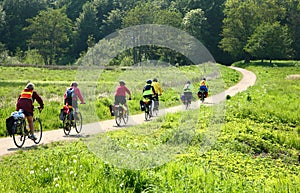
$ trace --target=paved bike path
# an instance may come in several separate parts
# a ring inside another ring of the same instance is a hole
[[[35,145],[31,139],[27,139],[23,147],[21,148],[17,148],[14,143],[12,137],[0,138],[0,156],[13,153],[19,150],[23,150],[28,149],[44,144],[65,140],[74,140],[80,138],[84,138],[94,134],[106,132],[124,128],[124,127],[117,127],[114,119],[109,120],[93,123],[83,125],[82,131],[80,134],[76,134],[75,129],[72,129],[69,136],[65,136],[63,130],[61,129],[43,132],[43,136],[40,144]],[[235,85],[223,92],[205,99],[205,105],[213,105],[225,100],[226,96],[228,95],[232,96],[238,93],[246,90],[249,86],[253,86],[255,84],[256,78],[255,74],[252,72],[241,68],[233,67],[229,67],[242,73],[243,77],[241,81]],[[144,123],[145,121],[144,113],[136,115],[130,115],[128,124],[125,127],[129,127],[135,125]],[[177,106],[160,110],[159,115],[162,115],[169,112],[176,112],[184,109],[184,105]],[[191,104],[191,108],[199,108],[200,104],[199,100]]]

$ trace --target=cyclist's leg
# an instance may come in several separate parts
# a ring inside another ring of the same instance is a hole
[[[30,133],[33,134],[34,132],[33,118],[33,116],[26,116],[30,130]]]
[[[30,134],[34,134],[34,129],[33,118],[33,114],[34,113],[25,111],[23,112],[27,120],[30,131]]]
[[[154,107],[157,111],[159,107],[159,99],[158,94],[156,94],[153,99],[154,99]]]

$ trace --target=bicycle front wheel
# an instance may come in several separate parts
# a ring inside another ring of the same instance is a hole
[[[37,139],[35,140],[34,141],[35,144],[41,143],[40,142],[42,138],[42,122],[40,118],[35,118],[33,124],[34,122],[34,135],[35,135]]]
[[[75,129],[77,133],[80,133],[82,129],[82,116],[80,112],[76,112],[75,115],[74,119],[75,123]]]
[[[16,125],[16,131],[13,135],[13,140],[15,145],[19,148],[21,148],[24,144],[26,139],[26,135],[24,131],[26,130],[26,124],[25,120],[26,119],[22,120],[22,122]]]
[[[129,112],[127,108],[127,112],[126,110],[124,117],[123,115],[123,121],[125,125],[128,123],[129,116]]]

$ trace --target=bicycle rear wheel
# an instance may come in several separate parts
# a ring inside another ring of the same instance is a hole
[[[42,137],[42,122],[40,118],[34,118],[34,123],[33,121],[34,125],[34,135],[35,135],[37,139],[35,140],[34,141],[35,144],[37,144],[41,141]]]
[[[122,119],[122,115],[120,109],[117,108],[115,114],[115,121],[118,127],[119,125],[120,127]]]
[[[21,148],[24,144],[26,139],[26,135],[24,131],[26,130],[26,124],[25,119],[21,121],[22,122],[18,124],[17,123],[16,128],[17,126],[16,131],[13,135],[13,140],[15,145],[19,148]]]
[[[149,105],[146,105],[145,114],[145,119],[146,121],[150,120],[150,116],[151,118],[150,112],[151,110]]]
[[[75,118],[74,116],[75,125],[75,129],[77,133],[80,133],[82,129],[82,116],[80,112],[75,112]]]
[[[65,115],[63,121],[63,130],[65,134],[65,135],[69,135],[71,128],[70,119],[69,121],[69,116],[67,115]]]

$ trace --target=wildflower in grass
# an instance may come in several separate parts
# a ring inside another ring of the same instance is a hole
[[[70,171],[70,175],[72,175],[74,172],[75,171]]]
[[[55,181],[59,180],[58,176],[57,178],[54,178],[54,182]]]
[[[74,159],[73,162],[74,163],[76,163],[78,161]]]
[[[32,170],[31,169],[30,174],[34,174],[34,170]]]
[[[49,168],[46,168],[45,171],[48,172],[49,170]]]
[[[55,184],[55,187],[59,187],[59,184]]]

